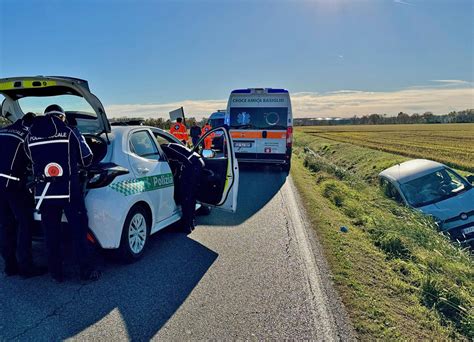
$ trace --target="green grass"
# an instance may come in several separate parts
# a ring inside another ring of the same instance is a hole
[[[311,222],[321,240],[337,286],[360,338],[364,340],[383,339],[409,340],[417,339],[473,339],[474,275],[472,260],[468,252],[454,245],[445,237],[439,234],[430,220],[385,198],[377,185],[376,179],[378,172],[407,158],[392,154],[310,135],[297,130],[295,137],[295,150],[292,174],[306,206]],[[341,225],[350,228],[348,233],[340,232]]]

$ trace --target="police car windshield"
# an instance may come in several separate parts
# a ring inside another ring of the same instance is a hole
[[[263,108],[256,107],[252,108],[246,107],[235,107],[230,109],[230,128],[246,129],[283,130],[287,129],[288,112],[288,108],[284,107],[273,107]]]
[[[92,119],[97,117],[94,110],[87,101],[83,98],[78,96],[70,95],[65,95],[52,96],[36,97],[30,96],[19,99],[18,102],[23,113],[32,112],[38,115],[42,115],[46,107],[52,104],[57,104],[63,108],[67,112],[79,112],[83,115],[87,116],[91,116]]]

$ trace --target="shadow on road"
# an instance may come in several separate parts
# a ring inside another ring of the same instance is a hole
[[[17,277],[7,278],[0,277],[0,302],[2,306],[0,313],[0,340],[58,340],[74,336],[107,317],[113,311],[118,311],[121,319],[110,319],[111,326],[107,326],[107,330],[126,331],[130,340],[148,340],[157,333],[182,304],[217,258],[216,253],[183,234],[165,231],[153,236],[145,256],[139,262],[128,265],[116,264],[110,261],[105,261],[105,275],[99,282],[80,286],[77,280],[70,280],[62,284],[54,284],[48,276],[26,280],[22,280]],[[107,340],[106,331],[94,331],[95,336],[101,336]],[[43,244],[35,244],[35,251],[43,248]],[[115,326],[119,321],[123,322],[122,326]]]
[[[255,214],[262,208],[275,196],[286,181],[288,175],[286,172],[282,172],[279,168],[270,166],[246,165],[239,165],[240,170],[239,189],[237,210],[234,214],[214,209],[210,216],[198,216],[197,221],[198,225],[216,226],[234,226],[243,223]]]
[[[129,340],[148,340],[160,330],[184,302],[217,258],[218,254],[185,235],[168,229],[152,236],[145,256],[138,263],[123,265],[98,257],[105,271],[103,278],[97,283],[81,285],[76,278],[67,280],[64,284],[54,284],[48,276],[24,280],[17,277],[3,278],[0,274],[0,340],[57,340],[75,336],[82,332],[81,339],[100,338],[107,339],[107,332],[128,334]],[[228,226],[239,225],[254,215],[274,197],[286,181],[287,174],[276,169],[266,167],[252,168],[242,167],[240,175],[238,209],[235,214],[215,210],[208,216],[198,217],[198,224],[216,226]],[[43,243],[35,243],[35,253],[45,263]],[[3,261],[0,259],[0,268],[3,269]],[[88,336],[88,328],[94,329]],[[92,327],[99,322],[100,327]]]

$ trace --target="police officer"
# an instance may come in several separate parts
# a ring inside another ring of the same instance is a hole
[[[34,113],[28,113],[23,118],[0,130],[0,145],[2,149],[2,154],[0,160],[0,241],[1,253],[5,263],[5,275],[10,276],[17,274],[25,278],[41,275],[47,271],[44,267],[35,266],[32,261],[31,247],[33,220],[33,199],[26,186],[27,180],[27,169],[30,164],[24,150],[24,142],[30,125],[34,117]]]
[[[97,280],[100,276],[100,272],[92,268],[88,249],[87,236],[88,220],[79,173],[80,169],[89,166],[92,160],[92,152],[79,132],[66,125],[64,109],[57,105],[50,105],[45,110],[45,116],[37,117],[26,138],[27,152],[33,162],[33,168],[35,179],[35,189],[36,209],[40,210],[42,217],[42,223],[45,231],[48,259],[48,267],[52,277],[55,281],[62,282],[63,278],[61,246],[61,219],[64,211],[72,234],[76,255],[80,269],[80,280]]]
[[[190,134],[192,141],[193,146],[196,146],[198,142],[201,135],[201,129],[197,124],[195,121],[190,129]]]
[[[199,186],[199,181],[204,164],[204,162],[200,155],[192,151],[183,145],[174,143],[171,143],[167,145],[162,145],[163,150],[170,162],[177,172],[175,175],[175,180],[177,177],[177,184],[175,185],[177,194],[177,202],[181,204],[182,214],[181,222],[183,231],[190,233],[195,227],[194,217],[195,217],[196,196]]]
[[[183,144],[186,144],[188,139],[188,135],[186,126],[182,123],[182,119],[183,118],[179,117],[176,119],[176,123],[173,124],[170,129],[170,133],[176,137],[179,140],[183,142]]]

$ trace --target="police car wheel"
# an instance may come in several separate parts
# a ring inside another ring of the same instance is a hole
[[[126,218],[122,232],[122,236],[121,240],[120,249],[121,258],[126,262],[132,262],[138,260],[143,254],[149,237],[150,223],[146,210],[140,206],[136,206],[131,209]]]

